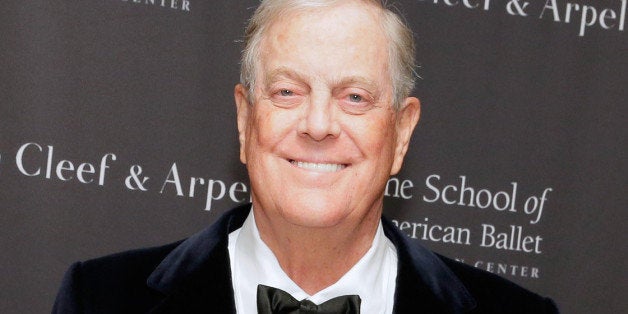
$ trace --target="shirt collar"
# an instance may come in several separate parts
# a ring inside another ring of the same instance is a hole
[[[167,295],[175,294],[180,291],[179,298],[168,302],[164,301],[164,305],[179,306],[193,303],[189,292],[200,287],[208,286],[212,288],[212,294],[198,294],[197,303],[212,302],[214,307],[222,300],[224,307],[224,313],[231,312],[233,294],[229,260],[230,255],[227,251],[229,233],[240,228],[250,213],[250,203],[225,214],[211,226],[182,242],[165,257],[147,280],[148,286]],[[382,222],[385,235],[396,246],[398,258],[398,274],[395,290],[395,309],[399,311],[416,309],[436,300],[435,308],[442,312],[462,313],[475,308],[475,300],[448,266],[444,263],[443,259],[400,232],[389,220],[383,217]]]
[[[297,300],[307,299],[318,304],[338,296],[357,294],[362,298],[362,309],[367,312],[374,312],[381,313],[390,312],[394,301],[395,281],[397,270],[397,257],[395,248],[391,241],[385,236],[380,222],[371,246],[365,255],[342,277],[335,283],[313,295],[309,295],[304,291],[284,272],[275,256],[261,238],[254,217],[252,210],[241,228],[229,234],[229,248],[236,303],[245,308],[255,308],[256,304],[255,297],[258,283],[281,289],[291,294]]]

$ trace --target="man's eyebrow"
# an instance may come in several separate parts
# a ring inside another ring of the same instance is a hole
[[[374,93],[380,90],[379,84],[372,80],[362,76],[351,76],[345,77],[340,79],[332,84],[335,86],[341,87],[352,86],[356,86],[361,87],[366,89]]]
[[[287,67],[281,66],[269,72],[265,77],[267,83],[271,84],[281,79],[282,78],[286,78],[302,82],[306,81],[305,76]]]

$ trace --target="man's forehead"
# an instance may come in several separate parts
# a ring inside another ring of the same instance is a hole
[[[340,10],[340,13],[355,12],[346,14],[329,14],[325,11],[317,11],[311,15],[303,12],[297,12],[276,20],[264,32],[260,42],[261,53],[260,57],[262,64],[272,59],[272,64],[265,64],[264,75],[269,78],[275,77],[280,75],[294,77],[303,76],[303,74],[293,69],[289,61],[301,58],[310,58],[324,62],[332,62],[339,59],[339,55],[350,55],[354,57],[348,64],[346,60],[339,64],[335,71],[348,65],[362,63],[368,63],[371,67],[388,68],[388,39],[380,24],[363,5],[334,6],[328,10]],[[351,73],[343,73],[342,77],[351,76],[353,81],[368,81],[365,77]]]

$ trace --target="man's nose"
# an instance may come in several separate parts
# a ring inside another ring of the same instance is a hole
[[[340,126],[335,116],[335,112],[331,96],[320,96],[318,97],[311,97],[304,110],[298,126],[298,131],[301,136],[306,136],[316,141],[321,141],[330,138],[336,138],[340,133]]]

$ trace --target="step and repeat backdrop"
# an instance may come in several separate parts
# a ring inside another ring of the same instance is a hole
[[[242,28],[258,1],[144,0],[9,0],[0,7],[0,313],[46,313],[51,309],[61,278],[70,263],[128,249],[164,244],[184,238],[207,226],[228,209],[251,198],[245,168],[239,163],[233,88],[238,79]],[[628,311],[626,259],[627,186],[626,135],[628,88],[627,0],[406,0],[396,4],[416,33],[419,80],[414,94],[421,99],[423,112],[402,172],[387,183],[385,213],[406,235],[435,251],[502,276],[536,292],[554,298],[564,313],[619,313]]]

